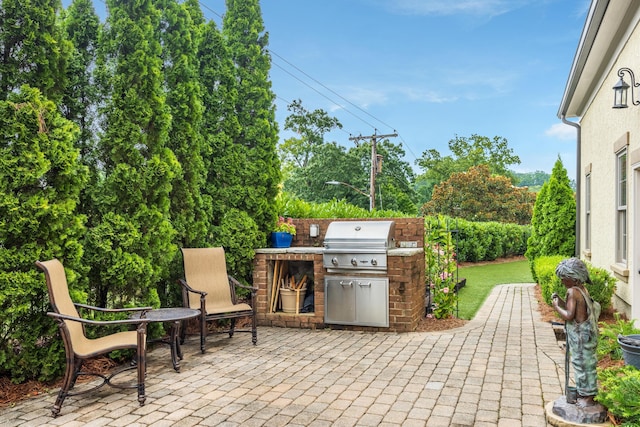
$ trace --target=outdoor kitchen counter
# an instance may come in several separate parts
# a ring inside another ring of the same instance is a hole
[[[314,329],[330,327],[334,328],[376,331],[405,332],[414,331],[425,313],[425,270],[424,249],[420,246],[416,248],[395,248],[387,250],[388,268],[384,273],[353,273],[349,275],[361,277],[389,278],[389,327],[338,325],[325,322],[325,278],[335,277],[343,273],[329,273],[323,266],[324,246],[296,246],[287,248],[260,248],[255,250],[253,285],[258,288],[257,297],[257,320],[259,326],[271,326]],[[277,261],[285,261],[297,271],[306,274],[313,281],[314,299],[314,311],[298,314],[286,313],[279,310],[271,311],[273,275]]]

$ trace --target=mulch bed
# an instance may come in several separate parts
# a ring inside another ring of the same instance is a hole
[[[12,383],[9,377],[4,376],[0,376],[0,407],[12,406],[16,402],[48,392],[52,389],[61,387],[63,379],[48,383],[32,380],[19,384]],[[86,370],[98,372],[105,374],[118,365],[111,359],[104,357],[99,357],[85,362]],[[96,379],[92,377],[84,377],[80,376],[77,381],[78,384]]]

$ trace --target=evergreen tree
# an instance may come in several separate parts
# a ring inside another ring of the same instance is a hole
[[[574,193],[571,187],[567,172],[559,157],[553,168],[549,181],[544,184],[538,196],[534,207],[532,221],[532,233],[527,242],[527,250],[525,255],[529,261],[532,273],[535,274],[533,270],[533,262],[538,256],[560,255],[568,257],[575,255],[575,246],[576,202]]]
[[[0,100],[6,99],[10,93],[18,91],[24,83],[40,90],[44,96],[56,102],[60,102],[65,85],[65,72],[67,61],[71,51],[71,44],[62,37],[62,31],[57,22],[57,14],[61,7],[60,0],[47,0],[38,2],[19,0],[0,0],[0,66]]]
[[[228,200],[230,207],[246,212],[254,221],[261,233],[260,242],[266,242],[266,234],[276,222],[275,200],[281,178],[280,173],[280,165],[276,150],[278,131],[275,115],[274,95],[269,81],[270,57],[267,52],[268,36],[265,32],[258,0],[226,0],[227,10],[223,20],[223,35],[229,50],[234,67],[233,72],[237,94],[234,98],[234,111],[240,126],[238,133],[231,134],[233,146],[223,152],[226,167],[216,173],[236,175],[232,178],[223,179],[223,183],[231,180],[234,184],[232,199]]]
[[[100,22],[91,0],[74,0],[65,12],[64,27],[66,37],[73,45],[66,74],[67,84],[62,101],[62,109],[66,118],[75,122],[80,128],[80,135],[78,144],[83,161],[87,165],[95,164],[94,154],[95,134],[93,123],[97,99],[97,95],[91,72],[95,64],[95,60]]]
[[[175,231],[169,219],[171,182],[179,167],[177,160],[167,145],[170,116],[163,89],[162,64],[162,51],[158,35],[161,15],[151,1],[131,2],[127,0],[107,0],[109,14],[99,48],[100,77],[107,101],[102,110],[103,118],[99,160],[102,167],[103,178],[96,186],[93,199],[100,216],[92,225],[86,241],[87,261],[91,267],[91,283],[96,287],[97,305],[106,306],[113,304],[114,300],[120,304],[131,303],[159,306],[157,288],[166,285],[159,282],[168,275],[167,269],[177,249],[174,243]]]
[[[235,110],[238,94],[233,62],[223,37],[213,21],[203,24],[203,35],[200,47],[200,79],[203,90],[203,103],[205,108],[202,131],[204,138],[203,157],[205,162],[206,180],[203,190],[203,197],[211,221],[208,239],[209,245],[220,245],[226,248],[227,265],[237,278],[250,279],[250,273],[255,247],[264,246],[266,241],[264,230],[259,232],[255,220],[240,207],[252,188],[246,188],[244,172],[247,160],[244,147],[234,143],[234,138],[240,134],[241,129]]]
[[[96,184],[99,178],[99,172],[96,155],[96,144],[97,138],[95,124],[98,95],[92,74],[95,64],[100,22],[91,0],[74,0],[65,12],[63,24],[66,36],[73,46],[66,74],[67,84],[63,96],[61,108],[66,118],[76,123],[80,128],[80,133],[76,145],[80,151],[80,159],[89,169],[89,184],[84,188],[80,198],[80,211],[89,217],[95,216],[95,208],[91,205],[90,191]]]
[[[77,126],[62,117],[54,103],[45,99],[37,89],[24,86],[21,91],[10,94],[7,101],[0,101],[0,264],[0,324],[3,332],[0,336],[0,375],[8,375],[15,383],[31,377],[49,381],[61,374],[64,367],[64,349],[60,339],[52,339],[57,333],[57,325],[45,315],[50,308],[44,277],[34,266],[34,261],[58,258],[65,264],[71,293],[81,303],[85,292],[84,283],[78,280],[77,273],[84,276],[80,261],[82,254],[81,237],[83,233],[83,218],[76,211],[80,189],[85,185],[86,169],[78,162],[78,151],[73,145],[78,133]]]
[[[201,132],[203,109],[198,73],[198,58],[199,29],[194,23],[187,7],[174,0],[166,0],[162,3],[163,21],[161,37],[163,45],[165,86],[167,90],[167,104],[170,108],[172,119],[168,145],[175,155],[181,168],[172,184],[170,216],[177,233],[175,243],[180,247],[201,247],[205,245],[208,226],[200,190],[204,186],[205,172],[202,155],[203,139]],[[167,280],[170,284],[171,279],[182,275],[182,257],[176,252]],[[169,293],[169,289],[179,290],[174,285],[160,294],[167,303],[181,295]],[[197,14],[195,8],[190,11]]]

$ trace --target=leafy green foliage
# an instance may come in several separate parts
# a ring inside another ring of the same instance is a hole
[[[252,265],[255,254],[254,248],[260,247],[261,243],[262,235],[257,225],[254,221],[246,212],[232,209],[225,214],[215,232],[216,237],[214,242],[214,246],[221,246],[225,248],[225,252],[228,271],[237,279],[250,284],[252,275]]]
[[[567,257],[560,255],[542,256],[535,259],[534,264],[535,277],[537,277],[537,283],[540,285],[542,297],[547,304],[551,305],[551,295],[555,292],[563,298],[566,296],[566,288],[561,282],[555,273],[558,264]],[[585,283],[585,286],[592,298],[600,304],[603,311],[607,309],[611,306],[611,300],[616,288],[616,280],[607,270],[594,266],[587,262],[586,264],[592,284]]]
[[[157,32],[161,22],[161,14],[152,3],[132,3],[122,0],[108,0],[107,5],[110,12],[103,36],[111,42],[100,45],[100,63],[107,101],[101,111],[103,132],[100,142],[100,163],[104,165],[103,174],[93,189],[92,197],[97,215],[90,224],[92,240],[87,241],[87,257],[90,261],[92,285],[100,289],[96,305],[103,306],[121,305],[137,302],[143,305],[152,305],[157,288],[168,274],[168,268],[177,251],[174,239],[176,232],[170,220],[170,200],[169,193],[180,166],[173,152],[167,148],[171,118],[164,90],[162,51]],[[127,229],[128,236],[117,233]]]
[[[230,133],[232,147],[227,151],[212,154],[220,154],[229,162],[223,167],[214,171],[218,174],[225,174],[227,179],[221,181],[222,186],[227,182],[239,183],[235,188],[236,198],[225,198],[226,210],[234,208],[246,212],[257,226],[261,235],[260,242],[266,242],[266,235],[275,223],[277,217],[275,209],[274,200],[278,193],[281,179],[280,164],[276,149],[278,138],[278,125],[275,120],[275,95],[272,91],[269,76],[271,61],[267,50],[268,34],[265,30],[260,9],[259,0],[226,0],[227,10],[223,18],[223,34],[233,66],[232,75],[236,83],[233,87],[237,92],[232,112],[237,116],[240,132]],[[227,175],[235,175],[232,179]]]
[[[600,385],[596,399],[608,409],[610,413],[622,421],[622,426],[632,427],[640,424],[640,394],[640,370],[632,366],[624,366],[622,367],[610,368],[598,371],[598,377]]]
[[[458,279],[458,268],[455,256],[455,247],[449,220],[442,216],[425,218],[425,266],[427,291],[432,293],[431,313],[427,314],[439,319],[452,318],[457,307],[458,296],[455,290]]]
[[[324,110],[318,109],[313,111],[309,111],[302,106],[302,101],[298,99],[293,101],[287,108],[291,113],[285,120],[284,128],[292,131],[301,136],[298,138],[291,138],[284,141],[279,148],[281,153],[283,163],[290,163],[299,168],[304,168],[308,165],[310,160],[314,155],[314,147],[324,143],[324,134],[334,129],[342,129],[342,124],[334,117],[329,116]]]
[[[523,254],[526,249],[526,241],[530,232],[529,226],[492,222],[475,222],[455,218],[454,226],[458,231],[456,244],[457,248],[457,259],[461,262],[475,262],[489,260],[493,260],[497,258],[514,256]]]
[[[66,80],[65,70],[72,48],[71,43],[64,38],[63,32],[57,22],[57,13],[60,6],[60,1],[38,2],[26,2],[22,0],[3,0],[0,6],[0,52],[2,59],[0,66],[0,100],[6,100],[11,93],[18,91],[22,85],[28,85],[33,88],[38,88],[45,98],[58,102],[62,97]]]
[[[295,196],[288,193],[281,193],[276,200],[276,205],[279,215],[288,217],[299,218],[382,218],[403,217],[410,216],[401,212],[388,210],[375,210],[372,212],[367,209],[352,205],[344,200],[334,200],[322,203],[313,203],[302,200]]]
[[[64,367],[64,353],[59,340],[52,340],[58,327],[46,316],[49,306],[44,276],[34,265],[35,260],[44,260],[56,257],[62,260],[68,268],[68,282],[73,293],[80,296],[84,294],[86,284],[77,278],[85,271],[80,262],[82,254],[81,240],[84,218],[76,210],[80,190],[86,182],[86,170],[78,161],[78,152],[72,145],[79,131],[74,124],[62,117],[53,103],[43,98],[39,90],[25,86],[17,93],[11,94],[8,100],[0,102],[0,245],[0,352],[0,375],[10,375],[14,383],[29,378],[49,380],[58,376]]]
[[[600,322],[597,350],[597,355],[599,359],[608,356],[615,360],[621,360],[623,356],[621,348],[617,340],[618,335],[629,335],[640,334],[640,329],[634,326],[634,320],[626,320],[621,317],[619,313],[614,313],[615,323],[610,323]]]
[[[557,255],[553,256],[543,256],[538,258],[533,261],[534,266],[532,275],[536,278],[541,290],[541,294],[545,302],[550,305],[552,300],[551,297],[554,292],[558,293],[564,299],[566,295],[566,289],[557,276],[556,276],[555,271],[558,265],[565,257],[561,255]]]
[[[513,178],[513,174],[507,166],[521,163],[519,158],[508,145],[508,141],[502,137],[496,136],[492,139],[473,133],[470,137],[456,137],[449,141],[448,145],[452,155],[443,157],[437,150],[433,149],[426,150],[416,162],[424,171],[423,176],[426,182],[436,185],[447,180],[455,173],[462,173],[473,167],[484,164],[489,166],[491,174]]]
[[[452,174],[448,180],[435,186],[431,200],[422,206],[422,211],[428,215],[441,214],[473,221],[495,221],[507,223],[529,224],[536,195],[524,188],[514,187],[509,179],[503,176],[491,175],[489,165],[472,166],[468,171]]]

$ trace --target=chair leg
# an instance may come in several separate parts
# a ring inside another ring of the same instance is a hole
[[[63,383],[59,392],[56,400],[52,409],[52,415],[55,419],[59,413],[63,403],[69,392],[74,385],[77,378],[77,374],[80,370],[83,362],[82,359],[76,359],[72,356],[67,355],[67,358],[65,372]]]
[[[146,326],[142,323],[137,329],[137,350],[136,354],[137,368],[137,383],[138,399],[140,406],[144,405],[146,399],[145,390],[146,362]]]
[[[235,331],[236,319],[232,317],[229,332],[229,336],[230,338],[233,337]]]
[[[255,311],[252,317],[252,341],[253,345],[256,345],[257,343],[257,329]]]
[[[200,341],[201,353],[205,354],[205,341],[207,333],[206,321],[205,316],[206,315],[202,314],[200,316]]]

